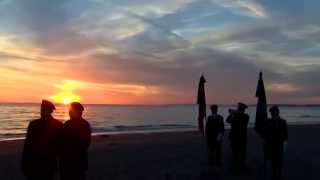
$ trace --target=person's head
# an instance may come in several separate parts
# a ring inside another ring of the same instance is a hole
[[[215,105],[211,105],[210,107],[212,114],[217,114],[218,110],[218,106],[214,104]]]
[[[238,105],[237,111],[240,113],[244,113],[245,111],[248,107],[246,104],[239,102]]]
[[[273,105],[275,106],[272,106],[269,110],[270,113],[272,118],[274,118],[279,117],[280,111],[278,106],[277,105]]]
[[[55,109],[55,107],[53,103],[47,100],[42,100],[41,107],[41,113],[40,111],[41,117],[46,117],[51,116],[51,115]]]
[[[76,119],[81,118],[84,110],[84,107],[78,102],[73,102],[70,104],[69,113],[71,119]]]

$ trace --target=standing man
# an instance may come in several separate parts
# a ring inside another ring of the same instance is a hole
[[[271,115],[271,119],[270,119],[266,122],[265,137],[264,135],[265,145],[265,153],[266,159],[271,160],[272,166],[272,179],[275,180],[279,180],[281,179],[283,163],[283,153],[287,143],[288,139],[288,129],[286,121],[280,117],[280,111],[278,107],[279,106],[272,106],[269,111]]]
[[[56,107],[49,101],[43,99],[41,106],[41,115],[40,119],[34,120],[30,122],[27,131],[26,138],[23,150],[21,166],[23,174],[24,174],[27,180],[53,180],[55,171],[57,170],[57,156],[59,148],[60,139],[62,130],[62,123],[51,116]]]
[[[209,159],[209,164],[216,165],[214,166],[221,167],[222,165],[221,158],[222,142],[224,131],[225,130],[224,125],[223,117],[222,116],[218,114],[218,106],[213,104],[210,108],[212,113],[207,119],[206,124],[206,128],[205,132],[207,143]]]
[[[91,140],[91,130],[90,125],[82,116],[84,108],[81,104],[77,102],[73,102],[70,106],[69,112],[70,118],[64,125],[62,136],[63,140],[63,145],[61,155],[61,180],[86,180],[86,172],[88,168],[88,150]]]
[[[231,124],[231,128],[229,136],[231,144],[232,151],[234,163],[234,170],[237,172],[243,172],[247,170],[246,160],[246,156],[247,134],[247,128],[249,120],[249,115],[245,113],[246,108],[247,110],[247,105],[243,103],[240,102],[236,111],[230,111],[230,114],[228,118],[227,117],[227,122]]]

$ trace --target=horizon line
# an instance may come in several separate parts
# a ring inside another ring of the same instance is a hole
[[[166,106],[189,105],[198,105],[195,103],[172,103],[154,104],[121,104],[103,103],[82,103],[85,105],[91,105],[110,106]],[[315,103],[295,103],[297,104],[289,103],[271,103],[267,105],[271,105],[288,106],[320,106],[320,102],[319,104]],[[21,104],[38,105],[42,103],[38,102],[0,102],[0,104]],[[238,104],[236,103],[232,104],[226,103],[209,103],[206,105],[216,104],[220,106],[235,106]],[[256,106],[256,104],[252,103],[246,105],[250,106]],[[60,105],[64,105],[66,104],[59,103],[55,103],[53,104]]]

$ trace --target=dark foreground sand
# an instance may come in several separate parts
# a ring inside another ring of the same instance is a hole
[[[107,135],[94,137],[89,156],[90,162],[88,176],[88,180],[98,180],[137,179],[142,180],[146,179],[155,180],[161,179],[166,180],[171,180],[176,179],[183,180],[228,179],[263,179],[263,167],[262,148],[261,143],[251,129],[248,136],[248,163],[250,167],[250,174],[241,176],[232,174],[230,170],[231,164],[230,148],[228,142],[228,138],[225,138],[224,149],[224,166],[223,170],[219,172],[214,168],[208,166],[206,150],[203,138],[196,132],[179,132],[143,134]],[[289,129],[289,143],[288,150],[285,156],[285,164],[284,175],[285,179],[296,180],[320,180],[320,125],[305,125],[303,126],[291,126]],[[0,180],[10,180],[23,179],[19,170],[19,163],[23,141],[22,140],[10,141],[0,142]]]

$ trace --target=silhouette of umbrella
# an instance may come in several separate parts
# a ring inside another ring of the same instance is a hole
[[[256,91],[257,103],[256,110],[255,125],[255,129],[258,135],[261,137],[263,136],[263,131],[264,125],[267,120],[268,116],[267,111],[267,103],[266,96],[263,79],[263,75],[261,71],[259,74],[259,78]]]
[[[199,107],[198,116],[198,122],[199,130],[202,135],[204,135],[204,121],[203,121],[206,116],[206,104],[205,89],[205,85],[206,81],[203,75],[200,78],[198,89],[197,103]]]

